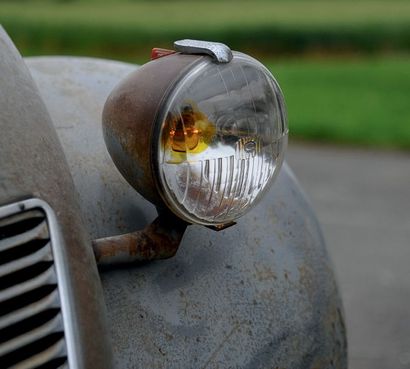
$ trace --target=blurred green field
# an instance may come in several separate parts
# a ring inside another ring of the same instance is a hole
[[[262,59],[277,77],[284,91],[289,113],[291,137],[308,140],[380,147],[410,149],[410,5],[410,1],[295,0],[219,1],[167,1],[117,0],[100,1],[96,0],[30,0],[0,1],[0,21],[24,55],[60,54],[97,56],[135,62],[147,61],[152,46],[172,47],[172,40],[184,38],[218,40]]]
[[[233,47],[263,55],[306,53],[370,53],[393,50],[410,50],[410,1],[330,1],[322,0],[264,1],[151,1],[119,1],[97,2],[93,0],[69,1],[20,1],[0,1],[0,20],[20,47],[30,53],[46,53],[50,50],[71,54],[87,52],[99,56],[121,55],[130,57],[147,52],[152,44],[163,46],[170,45],[173,40],[183,38],[216,39]]]
[[[410,58],[383,57],[375,59],[308,61],[290,61],[268,62],[269,68],[277,78],[283,90],[287,106],[291,138],[318,141],[388,148],[410,149]]]

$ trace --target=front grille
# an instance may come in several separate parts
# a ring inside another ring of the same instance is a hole
[[[0,217],[0,367],[24,369],[68,368],[63,322],[56,272],[53,257],[49,227],[46,214],[42,209],[26,210]]]

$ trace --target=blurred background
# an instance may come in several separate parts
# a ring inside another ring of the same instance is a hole
[[[410,43],[410,0],[355,1],[337,0],[274,0],[234,1],[200,0],[196,1],[90,0],[0,0],[0,21],[24,56],[57,54],[102,57],[137,63],[148,62],[152,46],[170,48],[175,39],[189,38],[219,41],[259,58],[270,69],[281,85],[287,102],[290,133],[288,161],[296,173],[318,213],[335,267],[345,307],[348,332],[350,368],[410,368]]]

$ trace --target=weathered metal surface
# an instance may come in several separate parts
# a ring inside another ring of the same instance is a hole
[[[101,274],[112,332],[116,367],[121,368],[311,368],[346,368],[346,345],[342,309],[334,277],[317,220],[289,168],[285,164],[273,187],[258,206],[239,220],[236,225],[219,232],[195,225],[188,227],[178,252],[172,259],[108,271]],[[133,231],[150,223],[156,216],[155,209],[124,180],[115,168],[105,148],[101,130],[100,119],[103,104],[110,91],[135,66],[99,60],[63,58],[38,58],[27,61],[55,123],[67,157],[80,197],[86,224],[93,238]]]
[[[160,259],[166,259],[174,256],[176,253],[188,224],[171,213],[167,212],[159,215],[152,223],[148,225],[142,230],[116,236],[102,238],[93,241],[93,248],[97,263],[100,265],[111,265],[121,263],[143,262]]]
[[[54,210],[62,236],[59,252],[63,265],[57,272],[64,276],[66,282],[62,291],[65,300],[70,302],[68,312],[70,319],[63,322],[71,327],[73,334],[72,339],[67,344],[70,350],[75,349],[75,361],[71,366],[81,368],[111,368],[111,357],[107,339],[102,292],[92,252],[90,239],[88,238],[81,220],[80,209],[69,169],[50,117],[28,70],[18,52],[4,31],[0,27],[0,206],[33,196],[46,201]]]
[[[156,119],[164,99],[169,91],[170,87],[178,81],[187,69],[204,57],[200,56],[173,54],[169,56],[151,61],[129,75],[117,85],[108,97],[103,110],[102,122],[104,138],[109,152],[118,169],[124,177],[138,192],[158,206],[167,208],[157,190],[158,186],[154,173],[153,164],[158,142],[151,142],[156,139],[159,141],[154,132],[159,129],[155,125]]]

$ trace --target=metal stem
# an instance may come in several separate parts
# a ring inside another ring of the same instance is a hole
[[[92,244],[96,260],[98,265],[108,265],[147,261],[161,259],[165,259],[175,256],[185,231],[189,224],[169,213],[162,213],[152,223],[142,230],[126,234],[103,238],[94,240]]]

